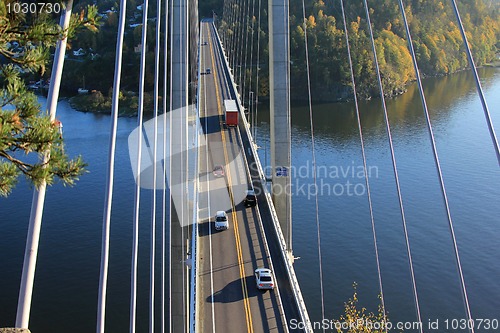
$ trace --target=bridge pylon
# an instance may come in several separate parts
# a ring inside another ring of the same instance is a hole
[[[290,58],[289,35],[289,0],[269,0],[268,6],[269,28],[269,49],[270,113],[270,136],[272,177],[272,196],[282,231],[284,236],[289,257],[293,258],[292,251],[292,212],[291,189],[291,132],[290,101]]]

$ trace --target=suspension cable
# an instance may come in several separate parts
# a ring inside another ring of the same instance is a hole
[[[352,59],[345,11],[344,1],[340,0],[341,6],[342,16],[345,34],[347,51],[351,77],[351,81],[353,89],[353,94],[357,120],[363,164],[364,172],[365,184],[367,191],[367,195],[372,231],[374,246],[377,270],[381,305],[384,323],[387,323],[387,317],[383,287],[381,269],[379,255],[378,244],[375,225],[369,178],[365,148],[358,100]],[[384,325],[384,331],[387,332],[387,325]]]
[[[311,137],[312,162],[313,170],[313,176],[315,191],[315,215],[317,231],[317,236],[318,254],[319,264],[320,286],[321,302],[322,320],[325,319],[324,289],[323,278],[322,254],[321,247],[320,225],[319,212],[318,190],[317,179],[317,172],[316,161],[315,142],[313,116],[310,73],[309,54],[308,46],[307,23],[304,0],[302,0],[303,21],[306,67],[307,78],[308,96],[308,102],[310,123]],[[325,332],[325,327],[323,327],[323,332]]]
[[[228,18],[226,14],[227,14],[228,1],[226,0],[224,0],[223,7],[222,12],[223,10],[222,19],[225,23],[226,21],[226,26],[227,26]],[[225,29],[221,30],[222,42],[225,46],[226,45],[227,39],[226,41],[227,35],[227,27]],[[201,31],[201,28],[200,29]]]
[[[408,24],[403,2],[399,0],[399,5],[403,19],[407,38],[408,45],[412,58],[420,95],[431,142],[432,149],[440,184],[442,194],[447,216],[448,224],[453,244],[456,262],[461,284],[461,290],[468,322],[472,320],[465,282],[462,270],[462,267],[456,239],[451,215],[449,203],[437,149],[434,134],[432,127],[429,113],[425,96],[418,65]],[[473,325],[468,325],[469,331],[473,333],[474,329]]]
[[[245,42],[244,46],[245,50],[244,52],[245,54],[244,59],[243,78],[242,87],[243,85],[242,92],[242,96],[243,106],[244,104],[246,93],[246,85],[247,71],[248,49],[248,32],[249,28],[250,10],[250,0],[247,0],[246,20],[246,24],[244,25],[245,31]]]
[[[491,138],[496,152],[497,158],[498,163],[500,164],[500,149],[494,126],[492,122],[491,116],[484,94],[480,80],[469,44],[466,35],[456,2],[455,0],[451,0],[452,6],[457,19],[458,25],[464,44],[469,63],[473,74],[476,85],[477,91],[480,98],[486,119]]]
[[[233,42],[231,56],[232,54],[232,63],[234,82],[235,80],[236,85],[238,85],[237,78],[237,59],[238,49],[239,43],[238,43],[241,20],[239,16],[240,12],[239,7],[240,9],[240,2],[243,0],[235,0],[234,11],[235,12],[234,17],[234,23],[233,21],[235,32]]]
[[[380,95],[384,113],[384,117],[391,154],[392,163],[394,174],[398,197],[399,204],[403,226],[406,246],[408,260],[411,278],[415,308],[418,322],[422,323],[416,283],[413,262],[405,214],[399,178],[394,148],[388,115],[381,76],[376,50],[375,42],[372,28],[367,0],[363,0],[366,13],[367,23],[369,32],[376,71],[376,73],[380,91]],[[420,324],[420,332],[423,333],[423,328]]]
[[[167,160],[167,97],[168,75],[168,47],[169,25],[169,12],[170,0],[165,0],[165,24],[164,47],[164,65],[163,88],[163,180],[162,203],[162,233],[161,240],[162,238],[161,253],[161,333],[165,333],[166,323],[166,318],[165,309],[166,305],[165,298],[166,290],[165,286],[166,274],[166,230],[167,198],[166,190],[167,184]]]
[[[243,45],[244,20],[244,0],[240,0],[240,9],[239,11],[241,14],[239,22],[239,27],[238,31],[239,31],[237,43],[238,48],[236,54],[236,64],[235,62],[236,69],[236,73],[235,77],[237,80],[237,89],[241,97],[242,92],[241,71],[242,67]]]
[[[243,18],[242,23],[242,27],[240,55],[240,66],[239,79],[241,88],[240,89],[241,99],[244,105],[244,93],[245,83],[244,78],[245,60],[244,53],[246,53],[247,41],[244,40],[247,35],[248,31],[248,11],[245,11],[245,4],[249,4],[249,0],[244,0],[242,11]],[[247,9],[250,8],[246,5]]]
[[[99,289],[98,317],[97,322],[97,332],[104,333],[105,325],[105,303],[107,287],[107,276],[109,256],[109,234],[114,183],[114,171],[116,144],[116,140],[118,121],[119,92],[120,88],[122,60],[123,52],[123,42],[126,13],[126,1],[122,0],[120,4],[120,15],[118,29],[118,34],[115,59],[115,66],[113,90],[111,129],[109,148],[109,160],[107,172],[107,189],[105,205],[105,210],[103,218],[103,241],[101,276]]]
[[[116,48],[114,77],[112,101],[112,106],[111,129],[108,158],[109,160],[107,172],[107,189],[104,209],[103,224],[103,240],[101,258],[101,275],[99,288],[98,316],[97,321],[97,332],[103,333],[105,328],[105,304],[107,288],[107,282],[109,255],[109,239],[114,182],[114,169],[115,161],[116,141],[118,122],[119,93],[120,89],[123,48],[124,31],[126,18],[126,0],[121,0],[120,5],[120,13]]]
[[[183,77],[183,86],[185,81],[188,82],[189,70],[188,71],[189,55],[189,27],[188,10],[189,0],[183,0],[183,10],[180,21],[183,26],[185,33],[184,43],[182,48],[180,48],[180,52],[184,51],[182,65],[182,73],[187,76]],[[182,264],[182,272],[183,290],[187,290],[186,285],[186,276],[185,261],[186,246],[185,229],[183,224],[185,220],[186,209],[186,202],[184,200],[181,205],[181,232]],[[186,318],[186,293],[182,292],[182,299],[183,317]],[[181,138],[186,138],[185,145],[183,148],[187,148],[187,139],[186,127],[181,126]],[[184,163],[186,160],[183,156],[181,159],[181,170],[186,170],[184,174],[188,174],[187,168],[189,167]],[[189,106],[187,103],[188,97],[184,98],[183,94],[183,107],[186,107],[183,111],[187,113]],[[186,188],[183,186],[181,190],[182,198],[183,200],[187,197]],[[189,91],[187,86],[185,85],[184,94],[188,95]],[[183,331],[186,332],[186,321],[183,320]],[[182,153],[187,155],[187,149]],[[183,180],[187,180],[187,175],[185,179],[183,174]],[[183,116],[188,117],[188,115],[186,114]],[[185,100],[187,104],[184,104]]]
[[[170,155],[169,157],[168,178],[171,183],[172,179],[172,154],[173,122],[173,81],[174,79],[172,74],[173,70],[173,61],[174,57],[172,53],[174,52],[174,18],[176,14],[174,12],[174,0],[171,0],[170,5],[171,5],[170,10],[172,17],[170,24],[170,49],[171,53],[170,60],[170,69],[171,71],[169,77],[170,82],[169,101],[169,145]],[[172,307],[173,304],[172,299],[172,263],[172,216],[173,212],[172,205],[172,192],[170,187],[169,192],[169,219],[168,223],[169,229],[169,300],[169,332],[173,332]]]
[[[242,2],[242,7],[241,11],[242,15],[241,25],[240,36],[240,41],[239,43],[240,47],[239,52],[240,50],[239,64],[238,68],[239,68],[239,76],[238,82],[239,80],[238,86],[239,90],[240,98],[242,101],[244,100],[243,95],[243,83],[242,79],[243,65],[243,59],[244,41],[244,33],[246,29],[245,18],[248,15],[245,15],[245,3],[249,1],[247,0],[241,0]]]
[[[263,0],[258,0],[258,12],[257,45],[257,50],[256,73],[256,87],[255,92],[256,90],[255,103],[255,125],[257,125],[258,121],[258,116],[259,94],[259,83],[260,61],[260,41],[261,19],[261,1]],[[253,136],[256,147],[257,149],[257,126],[255,126],[254,129],[254,136]]]
[[[233,49],[234,51],[234,41],[236,37],[236,1],[234,0],[229,0],[231,1],[230,10],[230,24],[231,30],[232,32],[230,37],[230,41],[227,48],[227,52],[228,60],[230,63],[231,70],[232,70],[234,74],[234,68],[233,64],[234,64],[233,58],[234,54]]]
[[[235,31],[234,33],[233,21],[234,23],[233,17],[234,9],[233,0],[227,0],[229,1],[228,8],[228,29],[230,29],[232,34],[228,34],[228,38],[227,45],[225,45],[227,57],[228,57],[228,61],[231,65],[232,50],[231,52],[234,35]],[[232,68],[232,64],[230,67]]]
[[[138,250],[138,241],[140,206],[141,174],[140,170],[142,157],[143,123],[144,91],[146,54],[147,30],[147,22],[148,0],[145,0],[143,4],[142,38],[140,66],[139,89],[138,112],[138,135],[137,140],[138,144],[137,157],[137,175],[135,191],[134,221],[133,228],[132,260],[131,275],[131,292],[130,315],[130,333],[135,333],[136,319],[137,285],[137,272]]]
[[[226,38],[226,42],[224,46],[226,50],[226,54],[228,58],[228,61],[230,61],[231,51],[231,46],[234,33],[232,23],[233,25],[233,4],[232,0],[224,0],[228,2],[227,11],[227,26],[228,32]],[[231,33],[228,33],[230,29]]]
[[[251,129],[253,133],[254,131],[255,133],[255,116],[253,112],[254,104],[254,99],[252,94],[253,72],[253,57],[254,35],[254,30],[255,4],[255,0],[252,0],[252,13],[251,17],[252,23],[251,27],[252,35],[251,33],[250,62],[250,66],[249,93],[249,105],[250,111],[249,111],[252,117]]]
[[[237,51],[239,32],[240,21],[238,16],[239,10],[238,11],[239,5],[236,0],[235,1],[235,6],[234,12],[235,10],[234,20],[233,25],[234,23],[235,30],[235,34],[233,40],[231,52],[232,58],[232,66],[235,80],[236,82],[236,70],[237,72],[236,63],[236,56],[238,52]]]
[[[151,215],[150,238],[150,272],[149,319],[149,329],[150,333],[154,333],[155,293],[155,260],[156,238],[156,221],[157,183],[156,185],[157,180],[158,132],[158,118],[159,82],[160,58],[160,44],[161,14],[162,0],[157,0],[157,15],[156,24],[155,57],[154,92],[154,128],[153,135],[154,139],[153,146],[153,175],[152,179],[153,183]]]

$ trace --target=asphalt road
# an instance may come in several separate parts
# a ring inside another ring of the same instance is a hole
[[[246,185],[250,178],[244,161],[238,128],[226,128],[223,123],[223,100],[231,98],[219,51],[215,44],[216,40],[211,23],[202,20],[201,27],[201,47],[200,52],[201,72],[210,67],[212,73],[200,75],[200,119],[207,144],[200,149],[199,159],[201,180],[200,185],[200,216],[210,216],[199,223],[199,257],[200,261],[198,275],[199,281],[198,330],[202,332],[286,332],[284,314],[278,291],[261,291],[256,288],[254,270],[259,267],[271,267],[269,251],[259,219],[258,211],[256,207],[245,208],[242,202]],[[229,230],[215,231],[214,217],[217,210],[226,210],[229,222]],[[215,178],[211,171],[217,165],[223,165],[225,169],[225,177]]]

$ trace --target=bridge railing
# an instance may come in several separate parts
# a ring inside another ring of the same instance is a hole
[[[195,158],[194,183],[193,185],[194,193],[192,229],[191,256],[191,277],[190,294],[189,333],[196,333],[196,318],[199,303],[197,297],[200,293],[197,293],[198,286],[198,274],[197,274],[199,267],[198,234],[199,202],[200,183],[199,181],[199,162],[198,164],[200,141],[200,133],[201,129],[200,124],[200,89],[197,89],[197,92],[195,109],[196,115],[194,139],[198,147],[195,151]],[[201,68],[201,60],[200,51],[201,49],[198,44],[198,52],[197,57],[198,67],[197,82],[200,82]],[[200,35],[198,39],[199,44],[201,40],[201,28],[199,31]]]
[[[260,180],[264,186],[262,185],[268,205],[270,209],[275,232],[280,244],[282,258],[284,262],[292,289],[293,294],[300,316],[302,326],[306,332],[313,332],[312,325],[309,316],[292,263],[290,259],[286,248],[286,244],[276,211],[275,210],[271,195],[266,185],[266,176],[259,158],[253,138],[249,130],[249,124],[244,113],[244,108],[241,103],[241,99],[237,90],[233,75],[229,69],[230,67],[217,30],[214,24],[212,24],[217,37],[217,45],[223,56],[224,66],[230,78],[231,88],[234,92],[241,117],[242,124],[240,124],[240,129],[243,129],[250,143],[250,152],[245,151],[245,155],[250,154],[254,159],[257,166]]]
[[[191,251],[190,258],[191,266],[190,301],[189,326],[192,333],[196,332],[196,325],[197,305],[200,303],[197,301],[198,275],[199,262],[198,253],[198,226],[199,188],[199,184],[198,180],[199,170],[199,164],[195,162],[195,174],[193,187],[194,191],[193,213],[192,230]],[[196,120],[195,141],[199,143],[199,122]],[[198,149],[196,149],[195,155],[197,156],[195,158],[198,162]],[[199,111],[198,104],[197,105],[197,112]]]

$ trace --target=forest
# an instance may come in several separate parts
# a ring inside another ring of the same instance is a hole
[[[339,0],[308,0],[305,10],[313,97],[315,101],[332,101],[348,99],[352,94],[344,28]],[[85,102],[91,108],[109,109],[109,96],[112,85],[119,9],[117,0],[101,0],[97,2],[101,16],[99,32],[82,31],[71,43],[63,80],[66,95],[74,94],[81,86],[99,92],[91,97],[95,100]],[[423,76],[447,75],[467,68],[468,64],[462,40],[450,1],[428,0],[410,0],[404,2],[420,70]],[[260,68],[259,87],[251,90],[258,90],[260,96],[268,96],[268,69],[267,0],[244,0],[238,1],[208,0],[199,2],[199,18],[215,16],[221,35],[232,39],[234,35],[254,37],[252,42],[238,44],[254,63],[246,65],[246,81],[255,84],[256,71],[250,68]],[[393,96],[405,92],[405,86],[415,78],[398,1],[394,0],[368,0],[385,95]],[[498,56],[500,32],[500,0],[459,0],[458,5],[477,66],[494,61]],[[346,17],[358,93],[360,98],[368,99],[379,94],[363,1],[346,1]],[[137,98],[130,97],[136,92],[139,73],[139,53],[134,49],[141,43],[142,13],[138,8],[144,1],[138,0],[127,0],[127,25],[125,36],[122,87],[124,92],[123,103],[127,108],[136,109]],[[297,99],[305,99],[303,92],[306,85],[305,34],[301,0],[290,0],[291,96]],[[153,92],[154,74],[154,52],[155,20],[150,20],[148,24],[148,38],[145,88],[147,92]],[[234,22],[230,20],[230,11],[234,9],[230,4],[241,7],[248,15]],[[73,57],[72,52],[81,48],[88,53],[83,57]],[[149,12],[153,19],[156,15],[156,3],[150,1]],[[258,67],[257,62],[257,33],[260,34],[260,52]],[[78,7],[95,2],[91,0],[79,0]],[[258,3],[261,3],[260,28],[258,32]],[[152,104],[152,94],[146,94],[146,105]],[[44,76],[50,76],[50,69]]]
[[[305,30],[307,33],[313,100],[342,100],[352,96],[351,82],[340,0],[330,1],[317,0],[307,1],[305,21],[301,1],[291,0],[290,5],[291,82],[292,96],[299,99],[308,97],[302,93],[306,85]],[[469,66],[458,24],[450,1],[428,0],[403,1],[420,70],[422,76],[434,76],[450,74],[465,69]],[[376,47],[385,93],[389,97],[405,92],[405,86],[416,79],[407,42],[404,24],[398,2],[394,0],[373,0],[368,2]],[[458,6],[469,43],[477,66],[495,61],[498,57],[500,30],[500,2],[481,0],[458,0]],[[358,94],[363,98],[367,99],[380,94],[374,68],[374,60],[363,1],[344,1],[347,25]],[[261,48],[262,52],[261,63],[262,77],[266,77],[267,45],[267,1],[262,1],[262,15]],[[237,35],[242,21],[232,22],[226,14],[219,24],[220,29],[230,36]],[[267,95],[267,83],[264,78],[259,89],[260,95]],[[256,21],[255,15],[249,22]]]

